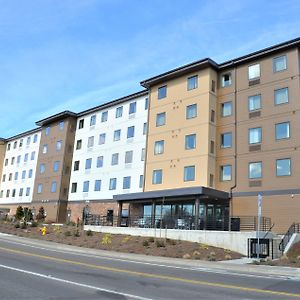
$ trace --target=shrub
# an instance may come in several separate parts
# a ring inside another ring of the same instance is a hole
[[[170,245],[176,245],[176,241],[171,239],[166,239],[166,242]]]
[[[127,236],[123,238],[122,243],[126,243],[132,238],[129,236]]]
[[[15,226],[15,228],[20,228],[20,224],[18,223],[16,223]]]
[[[39,222],[43,222],[45,219],[45,212],[43,207],[42,205],[39,209],[38,213],[36,217],[37,221]]]
[[[144,240],[143,242],[143,246],[146,247],[150,246],[149,245],[149,244],[148,240]]]
[[[156,247],[159,247],[157,248],[161,247],[165,247],[165,245],[164,241],[160,240],[156,240]]]
[[[63,234],[67,237],[72,235],[70,231],[66,231],[66,232]]]
[[[80,237],[80,233],[78,229],[73,233],[74,237]]]
[[[37,227],[38,225],[38,223],[34,221],[32,221],[31,226],[32,227]]]
[[[216,253],[214,251],[210,252],[210,253],[207,257],[209,261],[216,261]]]
[[[187,259],[191,259],[191,255],[187,253],[185,254],[184,254],[182,258]]]
[[[226,260],[231,260],[232,258],[230,254],[226,254],[225,257]]]
[[[192,258],[195,259],[201,259],[201,255],[199,251],[194,251],[192,255]]]
[[[93,232],[91,230],[87,230],[86,233],[87,236],[93,236]]]
[[[70,221],[65,224],[68,226],[76,226],[76,223],[74,221]]]
[[[149,243],[154,243],[154,238],[153,237],[149,237],[148,240]]]
[[[20,204],[17,208],[15,216],[16,220],[21,220],[24,216],[24,211],[22,206]]]
[[[111,236],[111,234],[105,234],[102,239],[101,244],[103,245],[107,245],[112,243]]]

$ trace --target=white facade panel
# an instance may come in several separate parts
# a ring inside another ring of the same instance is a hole
[[[0,185],[0,204],[29,203],[32,201],[37,162],[39,150],[41,131],[32,133],[10,141],[7,143],[7,147],[3,165],[3,170]]]
[[[127,193],[141,192],[143,188],[140,184],[144,171],[144,165],[143,152],[145,148],[146,140],[145,124],[147,121],[148,112],[146,102],[147,96],[142,96],[87,115],[77,120],[77,126],[75,138],[69,193],[69,201],[88,200],[112,199],[113,195]],[[111,189],[110,182],[113,183],[115,177],[116,183],[115,189]],[[79,170],[74,170],[75,165],[79,163]],[[103,157],[103,165],[101,165],[99,157]],[[79,144],[81,139],[81,149],[76,149]],[[91,168],[86,169],[86,165],[91,164]],[[133,131],[134,126],[134,136],[129,138]],[[136,102],[136,109],[132,103]],[[129,113],[131,107],[131,112],[137,110],[133,113]],[[125,156],[128,161],[125,163]]]

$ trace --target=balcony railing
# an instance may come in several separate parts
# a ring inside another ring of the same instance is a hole
[[[257,231],[257,216],[235,216],[219,218],[212,217],[200,218],[197,223],[194,216],[162,216],[164,217],[156,216],[155,217],[149,216],[131,216],[127,217],[109,216],[105,216],[89,214],[85,219],[85,225],[104,226],[118,226],[125,227],[148,228],[174,229],[191,230],[209,230],[232,231]],[[268,231],[271,226],[271,219],[266,217],[261,217],[260,231]]]

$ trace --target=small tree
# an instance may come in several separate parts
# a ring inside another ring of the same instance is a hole
[[[30,208],[24,208],[24,220],[25,222],[29,222],[33,220],[33,217],[32,212]]]
[[[20,221],[24,216],[24,211],[22,206],[20,204],[17,208],[15,216],[16,220]]]
[[[36,217],[36,218],[38,222],[46,220],[45,219],[45,213],[44,208],[42,205],[39,209],[38,213]]]

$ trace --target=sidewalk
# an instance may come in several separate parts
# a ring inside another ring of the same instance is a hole
[[[260,265],[256,265],[250,264],[254,259],[244,258],[238,260],[215,262],[163,257],[126,253],[85,248],[45,241],[41,245],[41,241],[17,236],[0,233],[0,240],[21,244],[31,247],[42,249],[55,252],[65,252],[76,255],[99,257],[116,260],[129,260],[136,263],[157,265],[172,268],[185,268],[208,272],[237,274],[249,276],[254,276],[273,277],[285,279],[300,280],[300,268],[283,267]]]

